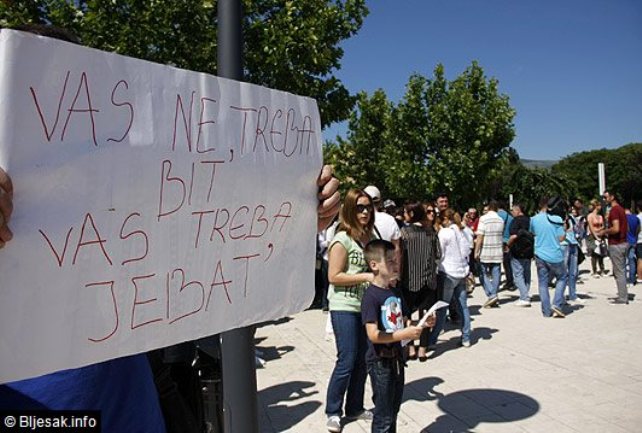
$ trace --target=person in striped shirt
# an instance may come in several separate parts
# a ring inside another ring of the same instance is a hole
[[[503,261],[503,241],[504,221],[498,214],[498,203],[493,200],[488,203],[488,212],[480,218],[477,233],[477,237],[475,245],[475,259],[479,260],[482,266],[482,271],[484,275],[483,282],[484,290],[487,296],[487,300],[484,305],[484,308],[489,308],[498,304],[498,292],[501,276],[501,264]]]

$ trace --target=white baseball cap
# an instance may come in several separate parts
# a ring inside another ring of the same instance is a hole
[[[365,188],[364,187],[364,192],[370,196],[373,201],[380,201],[381,199],[381,195],[380,191],[376,186],[370,185]]]

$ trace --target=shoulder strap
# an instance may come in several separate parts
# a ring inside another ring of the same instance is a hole
[[[378,238],[378,239],[382,239],[382,237],[377,227],[376,226],[375,224],[373,227],[373,228]]]

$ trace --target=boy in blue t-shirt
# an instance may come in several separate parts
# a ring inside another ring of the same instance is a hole
[[[401,404],[404,385],[404,359],[401,341],[418,339],[424,327],[434,325],[435,319],[433,314],[424,325],[403,327],[411,313],[401,295],[395,288],[391,288],[391,283],[399,278],[399,267],[393,243],[383,240],[374,240],[367,244],[363,254],[374,277],[373,282],[366,291],[362,300],[361,315],[368,339],[368,347],[366,355],[366,362],[372,385],[375,408],[373,414],[372,433],[396,431],[396,419]]]

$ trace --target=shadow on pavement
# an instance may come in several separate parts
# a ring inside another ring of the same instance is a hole
[[[282,358],[283,355],[293,351],[295,346],[291,346],[283,346],[277,347],[273,346],[265,347],[256,346],[257,352],[261,352],[261,358],[266,361],[270,361]]]
[[[282,403],[287,402],[291,402],[317,394],[317,390],[306,391],[306,389],[316,386],[315,382],[299,381],[293,381],[272,386],[259,391],[258,396],[258,401],[260,405],[264,406],[273,428],[278,432],[284,432],[289,430],[308,416],[316,411],[322,404],[320,401],[306,401],[296,405]]]
[[[445,381],[438,377],[427,377],[420,379],[405,384],[402,404],[410,400],[421,402],[438,400],[440,398],[444,396],[444,394],[438,392],[434,389]]]
[[[441,382],[439,378],[429,378],[423,384],[424,379],[407,384],[419,388],[424,387],[429,399],[437,400],[438,406],[444,413],[423,429],[422,433],[433,433],[450,432],[455,433],[464,432],[473,433],[480,423],[508,423],[528,418],[536,414],[540,408],[539,403],[529,396],[509,390],[491,389],[474,389],[459,391],[448,394],[442,394],[432,389]]]
[[[472,329],[471,334],[471,342],[473,345],[477,344],[482,340],[491,340],[494,334],[500,331],[496,328],[478,327]]]
[[[447,331],[454,330],[455,336],[451,337],[445,341],[443,339],[437,342],[435,349],[430,352],[427,359],[433,359],[450,350],[470,350],[467,348],[461,348],[461,336],[457,328],[452,327],[447,329]],[[480,327],[478,328],[473,328],[471,332],[471,342],[472,346],[476,345],[482,340],[488,340],[492,339],[492,335],[500,330],[494,328]]]

